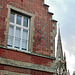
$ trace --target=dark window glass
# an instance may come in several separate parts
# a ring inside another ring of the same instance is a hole
[[[17,18],[16,23],[20,25],[21,25],[21,16],[19,15],[17,15]]]
[[[14,24],[14,17],[15,15],[14,14],[10,14],[10,22],[13,22]]]
[[[24,27],[28,27],[28,19],[24,17],[23,21],[23,25]]]

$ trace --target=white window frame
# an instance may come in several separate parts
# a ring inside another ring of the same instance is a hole
[[[16,49],[9,48],[7,47],[8,41],[8,36],[9,28],[10,20],[10,16],[11,10],[13,10],[20,13],[25,15],[28,16],[29,20],[29,25],[30,23],[29,28],[29,36],[28,45],[28,49],[27,53],[33,52],[33,41],[34,43],[33,35],[34,29],[35,31],[34,24],[35,14],[34,14],[30,12],[28,12],[19,8],[15,7],[11,5],[7,4],[8,12],[7,18],[6,19],[7,25],[6,25],[5,38],[5,48],[12,50],[14,50]],[[26,52],[27,51],[21,50],[17,50],[18,51],[22,52]]]
[[[12,25],[10,26],[14,26],[13,41],[12,47],[8,46],[8,48],[14,48],[12,49],[22,50],[22,41],[23,37],[22,39],[23,29],[28,31],[28,35],[27,38],[28,36],[27,45],[27,50],[24,51],[28,51],[28,46],[29,34],[29,18],[26,17],[22,15],[21,16],[21,25],[20,25],[16,23],[17,19],[17,15],[21,15],[20,14],[18,14],[14,13],[14,23],[10,22],[9,26]],[[21,28],[21,32],[20,43],[20,49],[18,49],[14,47],[15,45],[15,37],[16,39],[15,35],[16,31],[15,33],[16,30],[16,26],[17,27]],[[26,18],[28,19],[28,27],[24,27],[23,24],[23,19]],[[9,36],[9,35],[8,34],[8,36]]]

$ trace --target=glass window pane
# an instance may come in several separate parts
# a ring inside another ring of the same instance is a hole
[[[20,38],[15,38],[15,48],[19,49],[20,47]]]
[[[9,29],[9,35],[13,35],[14,30],[14,26],[11,26],[10,24]]]
[[[27,41],[26,40],[22,40],[22,50],[27,50]]]
[[[23,26],[28,27],[28,19],[24,17],[23,22]]]
[[[23,39],[28,40],[28,30],[24,30],[23,28]]]
[[[13,40],[13,36],[8,36],[8,46],[12,47]]]
[[[14,14],[10,14],[10,22],[13,22],[14,24],[14,17],[15,15]]]
[[[21,16],[19,15],[17,15],[16,23],[20,25],[21,25]]]
[[[21,34],[21,29],[22,28],[16,27],[16,32],[15,36],[20,38]]]

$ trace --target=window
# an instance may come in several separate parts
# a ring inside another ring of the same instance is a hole
[[[19,14],[13,13],[11,13],[10,16],[10,22],[9,27],[8,40],[8,46],[7,44],[8,48],[11,48],[19,50],[23,50],[27,51],[28,50],[28,46],[29,32],[29,18]]]
[[[35,14],[33,14],[24,10],[17,8],[13,6],[7,4],[8,12],[7,19],[6,17],[7,25],[6,26],[5,39],[6,37],[5,42],[5,47],[8,48],[23,51],[21,52],[26,52],[24,51],[28,52],[32,52],[33,50],[33,41],[34,43],[33,35],[34,29],[35,31],[34,24]]]

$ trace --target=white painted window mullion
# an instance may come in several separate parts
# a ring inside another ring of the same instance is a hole
[[[28,50],[28,46],[29,34],[29,18],[28,20],[28,34],[27,45],[27,52]]]
[[[13,44],[13,49],[15,44],[15,39],[16,27],[16,19],[17,15],[15,13],[15,19],[14,23],[15,21],[14,25],[15,23],[14,28],[14,33]]]
[[[21,51],[22,49],[22,39],[23,27],[23,18],[22,16],[21,27],[21,35],[20,46]]]

